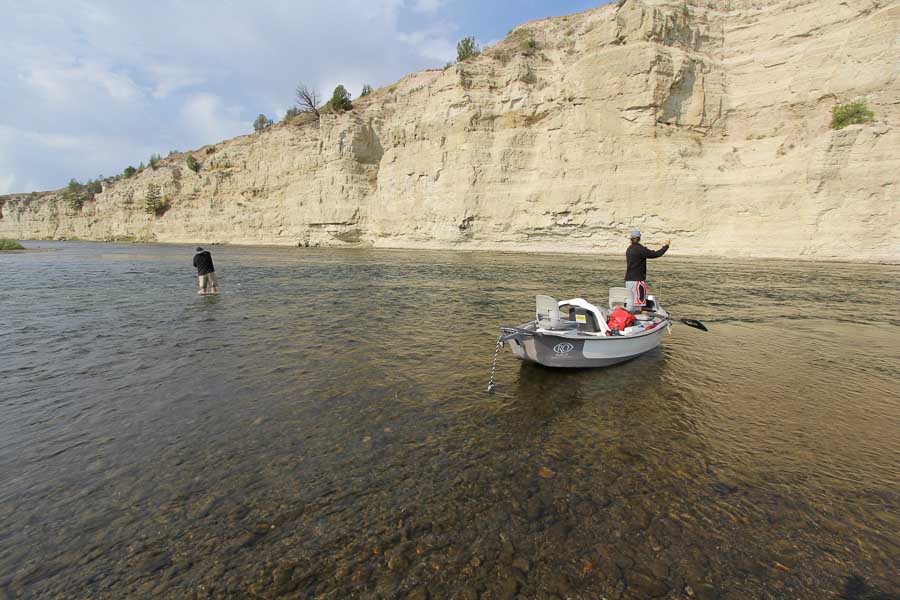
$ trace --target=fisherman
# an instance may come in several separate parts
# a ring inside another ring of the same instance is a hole
[[[646,260],[658,258],[666,253],[670,245],[670,240],[666,240],[665,244],[658,250],[654,251],[647,248],[640,243],[641,235],[640,230],[633,230],[630,235],[631,243],[626,252],[627,266],[625,278],[625,287],[631,291],[631,297],[625,308],[631,312],[640,311],[647,305]]]
[[[193,258],[193,266],[198,269],[199,294],[218,294],[217,282],[214,265],[210,252],[205,250],[201,247],[197,247],[196,252]]]

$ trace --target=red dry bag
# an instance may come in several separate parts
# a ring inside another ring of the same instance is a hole
[[[611,330],[617,330],[621,331],[635,323],[636,319],[634,315],[621,307],[616,307],[611,314],[607,324]]]

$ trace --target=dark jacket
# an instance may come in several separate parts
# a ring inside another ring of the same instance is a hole
[[[625,281],[644,281],[646,278],[646,260],[658,258],[664,255],[670,246],[666,245],[656,251],[650,250],[638,242],[632,242],[626,252],[627,266],[625,277]]]
[[[198,269],[198,275],[206,275],[215,272],[215,270],[211,256],[210,251],[203,251],[194,255],[193,262],[193,266]]]

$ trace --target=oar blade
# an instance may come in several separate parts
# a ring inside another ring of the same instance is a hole
[[[680,318],[679,321],[684,324],[690,327],[696,328],[705,332],[709,331],[707,327],[700,321],[695,319],[684,318]]]

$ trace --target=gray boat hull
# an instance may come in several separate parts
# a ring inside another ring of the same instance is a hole
[[[612,366],[635,358],[657,347],[668,330],[668,321],[653,329],[633,336],[598,336],[586,335],[575,332],[549,332],[535,331],[533,322],[511,329],[511,333],[505,340],[514,356],[522,360],[556,368],[591,368]]]

